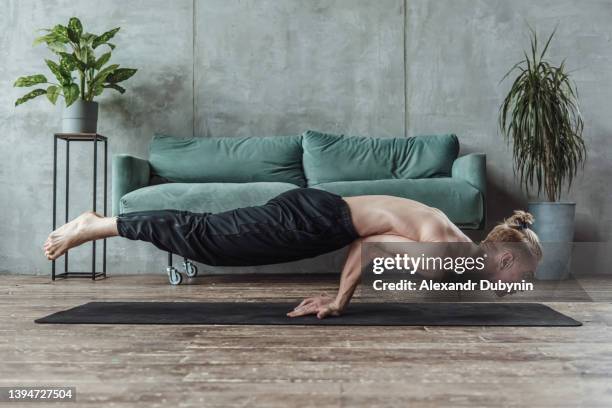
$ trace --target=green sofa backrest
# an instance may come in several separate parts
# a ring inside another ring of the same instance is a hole
[[[301,136],[221,138],[180,138],[156,134],[150,144],[149,160],[153,176],[157,176],[171,182],[197,183],[202,182],[228,182],[232,183],[255,182],[285,182],[304,187],[306,184],[302,168],[302,153]]]
[[[458,157],[459,145],[456,135],[419,136],[406,138],[355,137],[329,134],[312,131],[308,131],[303,134],[302,146],[304,150],[303,163],[305,176],[309,185],[338,181],[376,180],[385,179],[411,179],[450,176],[453,162]]]

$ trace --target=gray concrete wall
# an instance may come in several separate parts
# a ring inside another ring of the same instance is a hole
[[[308,129],[322,129],[330,131],[388,136],[404,134],[403,49],[403,0],[319,0],[313,1],[291,0],[208,0],[196,3],[195,71],[196,133],[205,136],[243,136],[299,134]]]
[[[612,130],[608,102],[612,96],[611,1],[527,0],[326,0],[228,0],[130,1],[4,0],[0,23],[4,29],[0,41],[0,191],[0,272],[48,274],[51,268],[39,249],[51,226],[52,133],[60,128],[60,109],[41,99],[14,109],[13,102],[22,92],[10,86],[17,76],[44,71],[44,47],[31,48],[35,28],[46,27],[78,14],[90,30],[99,32],[117,25],[122,27],[113,61],[141,69],[126,85],[128,91],[124,96],[105,94],[101,99],[100,132],[110,137],[110,153],[129,153],[144,156],[149,138],[155,130],[178,135],[222,136],[295,134],[309,128],[362,135],[399,136],[438,132],[459,134],[463,152],[482,151],[488,154],[490,225],[529,200],[513,179],[511,156],[496,128],[497,109],[509,84],[498,82],[528,44],[526,21],[545,34],[559,23],[559,32],[549,54],[555,62],[566,57],[580,91],[590,159],[571,192],[563,198],[578,202],[577,240],[609,241],[612,234],[611,176]],[[109,272],[115,273],[163,272],[164,255],[147,245],[115,239],[109,242]],[[71,217],[88,208],[91,194],[91,146],[73,147]],[[87,247],[74,252],[75,267],[88,268]],[[343,254],[336,254],[319,263],[323,269],[338,268]],[[307,270],[310,263],[297,263],[291,270]],[[272,267],[269,271],[283,271],[287,267]]]

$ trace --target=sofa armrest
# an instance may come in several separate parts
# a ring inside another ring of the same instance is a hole
[[[486,155],[482,153],[473,153],[457,158],[454,162],[452,168],[452,177],[464,180],[480,191],[485,197],[486,191]]]
[[[477,189],[482,194],[482,218],[478,229],[484,229],[486,222],[486,155],[483,153],[473,153],[457,158],[454,162],[452,168],[452,177],[459,179],[464,180]]]
[[[150,173],[150,166],[148,161],[137,157],[125,154],[113,155],[112,166],[112,215],[118,215],[120,208],[120,199],[126,194],[130,192],[149,185]]]

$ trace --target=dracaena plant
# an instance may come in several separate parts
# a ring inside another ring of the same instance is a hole
[[[538,36],[531,27],[531,50],[524,52],[524,59],[514,65],[504,77],[502,81],[513,73],[518,73],[500,109],[499,126],[509,144],[512,140],[515,171],[528,193],[531,186],[535,185],[539,195],[543,190],[550,202],[560,199],[563,186],[567,183],[569,189],[580,166],[583,166],[586,159],[586,150],[582,135],[584,126],[578,104],[578,95],[576,86],[570,78],[564,60],[558,67],[546,59],[546,55],[556,30],[550,36],[541,51],[538,45]]]
[[[66,26],[59,24],[50,29],[43,29],[46,34],[34,40],[34,45],[45,43],[50,51],[54,53],[59,60],[45,59],[46,65],[58,82],[49,81],[45,75],[41,74],[30,75],[18,78],[14,83],[15,87],[39,86],[15,101],[15,106],[42,95],[46,95],[49,101],[55,104],[60,95],[64,97],[66,106],[70,106],[79,98],[85,101],[92,101],[106,89],[113,89],[123,94],[126,90],[118,84],[133,76],[137,70],[130,68],[122,68],[117,64],[108,64],[115,45],[109,42],[120,29],[119,26],[100,35],[84,32],[82,24],[78,18],[72,17]],[[95,55],[100,50],[107,51],[98,56]]]

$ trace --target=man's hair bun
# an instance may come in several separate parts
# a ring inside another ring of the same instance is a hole
[[[512,228],[519,229],[527,229],[533,224],[534,220],[534,216],[528,212],[520,210],[515,210],[512,216],[504,220],[504,224]]]
[[[525,246],[513,246],[514,250],[523,250],[539,262],[542,257],[542,248],[537,234],[529,228],[533,223],[535,219],[533,215],[525,211],[519,210],[515,210],[512,216],[506,219],[492,229],[483,242],[484,244],[509,243],[523,243]]]

